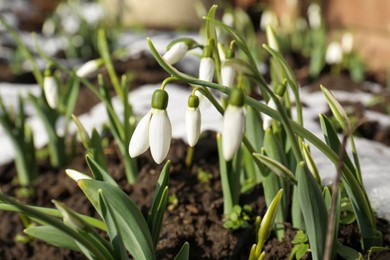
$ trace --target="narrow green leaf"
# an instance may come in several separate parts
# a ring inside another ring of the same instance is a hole
[[[343,130],[350,129],[348,117],[345,111],[341,105],[330,91],[322,85],[321,84],[321,89],[333,114]]]
[[[95,179],[99,181],[103,181],[111,184],[117,187],[119,187],[118,185],[112,177],[90,156],[92,155],[87,154],[86,157],[86,161]]]
[[[155,247],[159,239],[160,229],[161,231],[162,222],[168,198],[168,190],[169,174],[171,163],[168,159],[162,170],[156,186],[152,203],[150,209],[148,217],[148,225]]]
[[[175,257],[174,260],[188,260],[189,258],[189,253],[190,247],[188,242],[185,242],[182,247],[178,253]]]
[[[70,249],[74,251],[80,251],[80,249],[74,239],[63,232],[52,226],[34,226],[32,225],[27,228],[24,231],[26,234],[33,237],[43,241],[47,243],[57,247]]]
[[[109,203],[113,210],[118,222],[118,224],[121,228],[123,239],[125,246],[135,260],[144,259],[152,260],[156,258],[152,238],[147,225],[146,221],[134,202],[121,190],[116,186],[109,183],[93,180],[82,179],[78,183],[78,184],[100,215],[103,215],[99,202],[98,195],[98,190],[102,190],[106,194],[110,194],[107,198],[107,203]]]
[[[363,260],[363,255],[362,257],[361,253],[350,247],[346,246],[339,242],[337,242],[337,253],[345,259],[348,260]]]
[[[114,251],[115,260],[116,259],[120,260],[119,259],[123,260],[128,259],[126,249],[124,245],[121,233],[120,228],[116,219],[116,217],[110,205],[104,195],[101,189],[98,191],[99,197],[99,201],[104,221],[106,223],[108,231],[108,234],[110,238]]]
[[[306,230],[309,239],[313,260],[322,260],[325,245],[328,217],[326,207],[320,190],[311,173],[307,172],[304,162],[299,162],[297,171],[298,189],[300,205],[304,205],[304,210],[302,210],[303,216],[305,222]]]
[[[286,167],[279,162],[267,156],[260,154],[253,154],[254,157],[269,168],[272,172],[276,174],[280,177],[288,180],[294,183],[294,184],[298,184],[297,183],[296,179],[293,173]]]
[[[283,193],[283,189],[280,189],[270,204],[262,220],[261,219],[260,227],[258,231],[258,239],[256,247],[256,256],[260,256],[261,253],[265,242],[268,238],[274,226],[275,218],[276,218],[279,206]]]

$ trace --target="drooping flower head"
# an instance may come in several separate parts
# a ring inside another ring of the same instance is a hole
[[[234,58],[235,53],[234,52],[233,46],[231,46],[231,48],[227,50],[225,54],[226,60],[223,61],[221,65],[221,81],[222,85],[229,87],[232,87],[235,77],[235,71],[234,67],[230,64],[229,63],[229,59]]]
[[[167,63],[172,65],[178,62],[184,57],[188,50],[189,50],[199,45],[192,39],[188,38],[182,38],[171,42],[167,47],[167,51],[163,56],[163,57]]]
[[[243,90],[235,88],[231,92],[229,104],[226,109],[224,115],[223,119],[222,142],[222,148],[224,159],[227,161],[231,160],[240,147],[242,139],[243,139],[245,122],[244,96]]]
[[[325,59],[328,64],[332,65],[341,63],[343,58],[343,54],[341,46],[339,42],[334,41],[329,44],[326,50]]]
[[[43,91],[47,102],[50,108],[55,109],[57,108],[59,96],[58,91],[58,85],[56,80],[52,74],[51,75],[50,69],[46,69],[44,77],[43,86]]]
[[[191,147],[195,146],[198,140],[200,135],[201,121],[201,114],[199,108],[199,100],[198,96],[194,95],[190,95],[188,99],[188,107],[186,113],[186,126],[188,143]]]
[[[96,59],[88,61],[82,65],[77,69],[76,74],[79,77],[86,77],[95,72],[103,65],[103,63],[102,59]]]
[[[153,93],[152,100],[152,109],[141,119],[133,133],[129,146],[129,153],[131,157],[135,157],[145,152],[150,146],[151,155],[155,162],[159,164],[164,160],[168,153],[170,145],[172,133],[171,124],[169,117],[166,110],[168,103],[168,93],[162,89],[158,89]]]

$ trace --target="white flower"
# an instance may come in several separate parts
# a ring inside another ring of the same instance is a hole
[[[272,124],[273,120],[273,118],[272,118],[266,114],[263,114],[263,127],[264,131],[268,129]],[[268,104],[267,104],[270,108],[275,109],[276,109],[276,105],[273,99],[271,98],[268,102]]]
[[[167,63],[172,65],[180,61],[185,55],[188,50],[188,46],[186,43],[182,42],[176,42],[163,56]]]
[[[341,63],[343,56],[341,45],[337,42],[332,42],[328,45],[325,56],[325,61],[329,64],[336,64]]]
[[[222,85],[229,87],[232,87],[235,75],[235,71],[233,67],[229,65],[226,65],[225,62],[222,64],[221,71],[221,80]]]
[[[244,134],[245,116],[245,112],[244,107],[240,107],[229,104],[226,109],[224,114],[223,121],[222,144],[223,155],[225,160],[228,161],[232,159],[234,155],[238,150],[240,146]]]
[[[171,139],[172,134],[171,123],[166,110],[155,109],[150,120],[149,131],[149,141],[151,154],[155,162],[159,164],[164,160],[168,153],[170,145]]]
[[[201,115],[200,111],[198,107],[194,108],[195,107],[188,107],[188,108],[186,112],[186,126],[188,143],[191,147],[195,146],[198,140],[200,135],[201,121]]]
[[[160,164],[164,160],[168,153],[170,145],[172,133],[171,123],[167,113],[165,109],[153,109],[141,119],[136,128],[134,132],[130,141],[129,148],[129,153],[132,158],[137,156],[143,153],[150,147],[152,157],[156,163]]]
[[[222,17],[222,22],[226,25],[230,27],[233,27],[234,25],[234,17],[232,13],[233,12],[225,12]]]
[[[275,33],[270,25],[267,25],[266,28],[266,36],[269,47],[276,51],[278,51],[280,50],[277,38],[276,37]]]
[[[93,73],[97,71],[101,65],[101,64],[100,60],[96,59],[95,60],[91,60],[85,63],[76,71],[76,75],[79,77],[86,77]]]
[[[222,62],[226,59],[226,57],[223,45],[222,45],[219,41],[217,45],[218,53],[221,63]]]
[[[138,156],[146,151],[149,147],[149,139],[148,135],[149,129],[149,124],[151,116],[151,112],[149,112],[140,120],[138,124],[133,133],[129,146],[129,153],[132,158]]]
[[[315,29],[320,27],[322,22],[321,19],[321,8],[318,4],[314,3],[313,3],[308,7],[308,11],[307,12],[309,24],[312,29]]]
[[[273,11],[268,10],[266,10],[262,13],[260,23],[260,27],[264,32],[266,29],[267,25],[271,25],[274,29],[275,28],[278,26],[278,21],[276,16]]]
[[[53,109],[55,109],[57,107],[58,101],[58,88],[57,83],[54,77],[52,76],[46,76],[44,77],[43,88],[44,92],[48,105]]]
[[[202,80],[210,82],[212,82],[213,79],[215,66],[214,61],[212,58],[208,57],[205,57],[201,59],[199,69],[199,79]]]
[[[341,47],[344,53],[351,53],[353,49],[353,40],[354,42],[353,34],[351,32],[347,32],[345,33],[344,33],[341,39]]]

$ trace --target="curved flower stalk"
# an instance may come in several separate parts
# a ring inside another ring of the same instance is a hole
[[[199,108],[199,100],[198,96],[194,95],[191,95],[188,100],[188,107],[186,113],[186,126],[188,143],[191,147],[195,146],[198,140],[200,135],[201,123],[201,114]]]
[[[131,157],[135,157],[145,152],[150,147],[151,154],[155,162],[159,164],[164,160],[168,153],[172,134],[171,123],[168,115],[166,109],[168,102],[168,93],[164,90],[160,89],[153,92],[152,103],[152,110],[142,118],[136,128],[131,138],[129,146],[129,153]]]
[[[234,155],[238,150],[242,141],[244,133],[245,119],[244,98],[244,94],[242,90],[238,89],[234,89],[231,94],[230,102],[225,111],[223,121],[222,141],[223,155],[225,160],[228,161],[232,159]]]
[[[43,82],[43,89],[46,100],[50,108],[55,109],[57,108],[59,96],[58,91],[58,85],[56,80],[53,75],[52,76],[49,69],[45,70],[45,74]]]

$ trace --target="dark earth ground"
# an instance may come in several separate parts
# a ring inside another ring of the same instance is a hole
[[[255,237],[253,228],[234,231],[225,229],[222,222],[223,204],[221,185],[219,175],[217,151],[214,133],[205,132],[194,151],[193,164],[188,168],[184,162],[188,147],[180,140],[173,140],[168,157],[172,162],[169,186],[169,193],[178,199],[177,203],[170,203],[165,215],[158,247],[158,259],[172,259],[185,241],[189,241],[191,259],[246,259]],[[37,183],[32,186],[36,196],[21,200],[31,205],[53,207],[52,199],[60,201],[78,212],[97,217],[96,213],[75,182],[65,175],[65,168],[75,169],[85,173],[89,171],[84,159],[84,149],[79,145],[76,156],[64,169],[52,169],[46,160],[39,161],[40,175]],[[15,242],[15,235],[22,234],[23,225],[16,213],[0,211],[0,259],[85,259],[83,255],[63,249],[56,248],[36,240],[24,244]],[[115,144],[111,141],[105,149],[109,164],[110,172],[124,190],[135,202],[146,216],[153,195],[155,184],[162,166],[158,166],[153,163],[148,152],[140,157],[139,164],[140,172],[135,185],[129,185],[125,179],[123,165],[119,158]],[[115,63],[115,67],[119,74],[133,70],[135,77],[131,84],[132,88],[148,83],[159,83],[167,76],[149,56],[144,55],[137,59]],[[331,89],[346,89],[350,91],[362,91],[371,92],[364,85],[350,81],[347,75],[331,76],[326,69],[321,77],[313,81],[307,77],[305,66],[292,60],[293,65],[302,85],[306,85],[314,91],[322,84]],[[274,237],[269,238],[265,248],[267,259],[287,259],[292,247],[291,241],[296,232],[286,223],[286,238],[280,242]],[[390,145],[390,130],[382,127],[376,122],[368,120],[359,127],[357,131],[360,136]],[[14,197],[19,187],[14,180],[16,174],[13,162],[0,167],[0,179],[1,191]],[[261,186],[256,186],[250,193],[241,195],[240,205],[249,204],[253,209],[253,217],[265,214],[265,205]],[[359,237],[357,228],[355,224],[341,227],[339,240],[348,245],[359,249]],[[80,114],[86,112],[99,101],[88,89],[82,87],[75,113]],[[0,81],[21,82],[33,82],[32,74],[14,75],[3,60],[0,64]],[[390,104],[389,93],[385,89],[377,95],[385,99],[385,103],[367,107],[357,103],[352,104],[355,109],[353,114],[359,118],[364,117],[364,110],[371,109],[386,113],[386,104]],[[378,219],[378,229],[383,233],[386,246],[390,246],[390,226],[386,221]],[[25,20],[21,25],[25,29],[32,30],[40,27],[31,22],[25,16]],[[199,171],[209,172],[211,177],[208,181],[199,181]],[[389,253],[381,253],[373,259],[390,259]],[[35,7],[49,1],[35,1]]]

